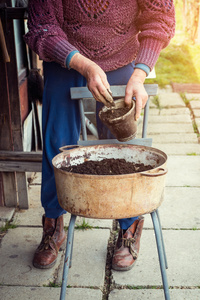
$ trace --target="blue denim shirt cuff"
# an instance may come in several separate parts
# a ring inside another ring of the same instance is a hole
[[[139,63],[135,65],[135,69],[136,68],[143,70],[145,73],[146,71],[147,76],[148,76],[150,72],[150,68],[146,65],[141,63]]]
[[[65,63],[67,68],[70,69],[69,65],[72,58],[74,54],[79,53],[81,53],[77,50],[73,50],[75,51],[70,52],[66,59],[66,62]]]

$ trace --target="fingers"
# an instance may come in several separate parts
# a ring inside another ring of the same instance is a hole
[[[143,103],[142,98],[138,96],[136,99],[136,101],[135,108],[136,106],[135,115],[135,120],[137,121],[139,118],[143,107]]]
[[[104,79],[103,81],[101,76],[97,76],[95,79],[95,81],[93,80],[89,81],[88,84],[88,88],[91,92],[96,100],[103,103],[105,105],[109,107],[115,105],[112,97],[112,93],[110,89],[110,87],[106,78],[106,86],[103,82],[105,82],[105,81]]]
[[[114,101],[112,97],[108,92],[104,91],[100,93],[98,89],[97,88],[95,89],[92,91],[91,91],[96,101],[101,102],[105,105],[105,106],[110,107],[114,105]]]
[[[136,102],[135,105],[135,121],[136,119],[137,121],[140,116],[142,108],[144,108],[148,98],[146,91],[142,82],[131,80],[129,80],[128,84],[127,84],[125,96],[125,101],[126,105],[130,105],[133,97],[134,97]]]

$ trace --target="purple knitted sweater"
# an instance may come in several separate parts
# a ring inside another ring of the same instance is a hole
[[[29,16],[28,25],[29,31],[25,36],[25,41],[39,56],[43,61],[54,61],[65,67],[66,59],[70,52],[77,50],[82,54],[95,62],[105,71],[111,71],[128,64],[134,60],[138,63],[146,64],[151,70],[155,64],[162,49],[167,46],[175,31],[175,14],[173,0],[68,0],[29,0]]]

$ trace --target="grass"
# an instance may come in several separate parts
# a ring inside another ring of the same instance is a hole
[[[0,227],[0,233],[6,232],[8,229],[13,229],[17,227],[18,226],[14,224],[9,222],[6,222],[5,226]]]
[[[44,284],[43,287],[51,287],[56,288],[61,287],[62,284],[61,283],[57,284],[54,282],[50,281],[49,284],[45,285],[47,284]]]
[[[157,95],[152,98],[152,102],[157,108],[157,109],[161,110],[162,108],[161,104],[160,103],[159,96]]]
[[[77,223],[75,227],[77,229],[83,230],[90,229],[94,228],[90,225],[89,224],[89,223],[85,221],[85,218],[83,218],[82,224],[79,225]]]
[[[197,156],[198,154],[194,152],[190,152],[192,153],[187,153],[188,156]]]
[[[200,45],[196,45],[180,44],[171,43],[168,47],[162,50],[159,57],[155,67],[156,75],[156,79],[147,79],[145,83],[157,83],[161,88],[172,83],[172,82],[179,83],[200,83],[200,55],[199,57],[200,50]]]
[[[185,93],[180,93],[180,95],[183,101],[187,107],[188,107],[188,106],[190,102],[189,98],[188,100]]]

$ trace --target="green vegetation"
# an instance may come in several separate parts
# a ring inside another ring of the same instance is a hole
[[[161,87],[173,83],[200,83],[200,45],[192,42],[189,32],[186,28],[185,24],[186,20],[183,14],[183,2],[179,0],[175,0],[176,20],[176,32],[174,37],[166,48],[162,50],[159,57],[155,67],[156,75],[156,79],[146,79],[147,83],[157,83]]]
[[[160,103],[159,96],[157,95],[152,98],[152,102],[157,108],[157,109],[161,110],[162,108],[161,104]]]
[[[43,287],[51,287],[56,288],[61,287],[62,284],[60,283],[56,284],[55,282],[50,281],[48,285],[45,285],[44,283]]]
[[[156,75],[156,79],[147,79],[146,82],[149,83],[157,83],[161,87],[165,87],[163,86],[173,83],[171,82],[178,83],[200,83],[200,45],[175,44],[171,42],[171,44],[166,48],[162,50],[159,58],[157,62],[155,67]]]
[[[140,289],[161,289],[164,287],[160,286],[149,286],[151,285],[143,286],[135,286],[127,285],[125,286],[124,287],[124,288],[129,289],[139,290]]]
[[[12,229],[17,227],[17,225],[9,222],[6,222],[5,226],[0,227],[0,233],[6,232],[8,229]]]
[[[83,230],[90,229],[94,228],[90,225],[89,224],[89,223],[85,221],[85,218],[83,218],[82,224],[78,225],[76,224],[75,228],[78,229]]]
[[[180,93],[180,95],[182,99],[186,106],[188,106],[190,101],[189,98],[188,100],[185,94],[186,93]]]
[[[190,153],[187,153],[188,156],[197,156],[198,154],[194,152]]]

